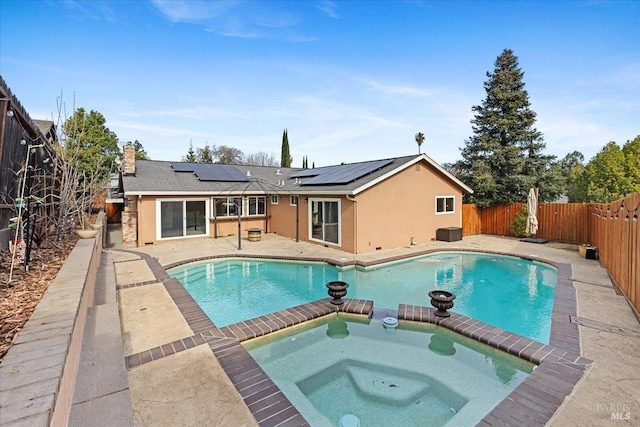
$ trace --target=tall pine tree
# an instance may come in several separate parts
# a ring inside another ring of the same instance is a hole
[[[187,155],[183,157],[183,161],[191,163],[196,163],[197,161],[197,157],[191,140],[190,143],[189,149]]]
[[[562,178],[559,173],[559,168],[554,167],[555,156],[546,155],[542,153],[545,147],[543,136],[534,126],[536,119],[536,113],[530,109],[529,97],[523,81],[524,74],[519,67],[518,60],[510,49],[505,49],[496,60],[493,73],[487,72],[488,80],[483,84],[487,95],[482,104],[471,107],[476,116],[471,120],[473,135],[465,143],[462,153],[463,159],[454,166],[459,178],[474,190],[471,201],[481,206],[525,201],[530,187],[538,187],[541,201],[549,201],[555,199],[562,190]]]
[[[282,141],[281,154],[281,162],[280,166],[289,168],[291,165],[292,157],[291,159],[287,130],[285,129],[283,133]]]

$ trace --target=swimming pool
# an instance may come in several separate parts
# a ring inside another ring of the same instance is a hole
[[[404,322],[395,330],[386,330],[379,320],[366,320],[340,315],[333,315],[295,328],[243,343],[250,354],[312,426],[335,426],[346,413],[357,416],[363,426],[372,425],[432,426],[475,425],[531,373],[533,365],[520,359],[433,325]]]
[[[490,254],[463,252],[441,252],[406,260],[365,268],[358,267],[340,268],[324,263],[310,263],[244,259],[209,260],[185,265],[168,270],[169,275],[178,279],[216,325],[220,327],[327,297],[325,283],[339,279],[350,284],[347,297],[372,300],[376,308],[396,309],[400,303],[429,306],[428,292],[435,289],[447,290],[457,295],[453,311],[543,343],[549,343],[551,318],[557,273],[556,269],[545,264],[513,257]]]

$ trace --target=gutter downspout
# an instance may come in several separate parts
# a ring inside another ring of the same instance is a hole
[[[136,246],[140,247],[142,246],[140,240],[140,217],[139,213],[141,208],[142,199],[142,195],[138,195],[137,197],[136,206]]]
[[[353,202],[354,208],[353,220],[354,228],[354,253],[357,254],[358,252],[358,241],[357,237],[358,233],[357,220],[357,201],[353,195],[348,195],[348,194],[344,197],[348,200]]]
[[[298,198],[298,202],[296,205],[296,242],[299,242],[299,196]]]

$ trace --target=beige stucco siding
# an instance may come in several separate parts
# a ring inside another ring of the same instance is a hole
[[[156,197],[142,196],[138,198],[138,246],[144,246],[145,244],[156,243]]]
[[[237,217],[225,218],[218,218],[216,222],[211,216],[212,214],[211,198],[207,197],[195,197],[191,195],[183,196],[160,197],[152,196],[142,196],[138,198],[138,246],[140,246],[178,239],[191,239],[215,237],[217,226],[217,237],[234,235],[238,235],[238,224]],[[157,232],[156,227],[159,220],[156,216],[157,206],[157,200],[206,199],[209,211],[209,230],[208,234],[201,236],[180,237],[172,239],[157,239]],[[264,231],[266,226],[265,216],[257,216],[255,217],[241,217],[241,232],[243,237],[247,237],[247,228],[259,228]]]
[[[291,206],[290,194],[279,195],[278,204],[272,204],[269,195],[266,196],[266,216],[243,217],[241,223],[241,236],[247,238],[247,228],[257,228],[291,238],[336,248],[351,253],[361,253],[410,245],[412,241],[423,242],[435,239],[437,229],[444,227],[462,227],[462,189],[454,184],[451,180],[425,161],[421,161],[402,170],[354,196],[318,194],[308,195],[300,194],[298,199],[299,209],[296,221],[296,206]],[[173,239],[157,240],[157,200],[207,199],[209,232],[204,236],[181,237],[177,239],[238,235],[238,223],[236,217],[212,219],[211,197],[187,195],[170,197],[146,196],[137,197],[138,224],[138,245],[143,246]],[[311,203],[313,199],[340,200],[340,244],[336,245],[311,239],[309,227]],[[455,199],[453,213],[436,214],[436,197],[451,197]]]
[[[273,232],[280,235],[295,239],[296,237],[296,206],[291,206],[289,195],[280,195],[278,204],[272,204],[268,201],[267,211],[269,216],[269,232]],[[299,216],[298,220],[299,228],[299,240],[307,240],[307,204],[302,196],[299,199]]]
[[[410,245],[412,241],[423,242],[435,239],[437,229],[443,227],[461,227],[462,191],[442,175],[429,167],[424,163],[407,168],[375,186],[357,195],[357,234],[355,238],[357,242],[356,253],[370,252],[379,248],[384,249]],[[454,213],[436,215],[436,196],[455,196]]]

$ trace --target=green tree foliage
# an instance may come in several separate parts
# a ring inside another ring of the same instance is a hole
[[[183,161],[191,163],[196,163],[197,161],[197,156],[193,146],[193,144],[191,140],[190,143],[189,149],[187,155],[183,157]]]
[[[261,152],[245,157],[242,151],[236,148],[224,145],[218,146],[214,145],[213,147],[207,144],[202,148],[198,147],[194,149],[192,142],[190,142],[190,146],[187,155],[182,158],[183,161],[193,163],[207,163],[230,164],[239,165],[246,164],[270,166],[274,164],[273,154],[265,153]]]
[[[640,136],[632,141],[628,141],[623,150],[613,141],[608,143],[587,165],[584,172],[584,178],[587,183],[587,193],[585,201],[592,202],[608,203],[640,190],[640,180],[633,174],[637,172],[636,166],[640,160],[638,156],[638,145],[640,145]]]
[[[560,162],[560,167],[562,174],[565,178],[565,193],[570,203],[582,202],[586,200],[587,186],[584,173],[585,167],[583,154],[577,151],[574,151],[566,155]]]
[[[84,108],[78,108],[73,115],[64,122],[63,131],[65,135],[64,148],[66,152],[66,158],[70,159],[72,165],[77,171],[81,182],[91,175],[96,182],[106,182],[115,168],[115,160],[121,156],[118,144],[118,139],[115,133],[105,126],[106,120],[102,114],[92,109],[88,114]]]
[[[531,235],[526,231],[528,215],[527,207],[523,207],[520,211],[518,211],[514,217],[513,221],[509,228],[509,230],[513,236],[518,237],[528,237]]]
[[[213,163],[214,161],[214,154],[212,148],[207,144],[202,148],[197,148],[196,153],[196,162],[199,163]]]
[[[132,144],[135,149],[135,159],[138,160],[151,160],[141,143],[137,140],[135,140],[133,144]]]
[[[626,142],[622,149],[625,156],[626,173],[631,182],[632,192],[640,192],[640,134],[632,140]]]
[[[287,129],[285,129],[283,133],[281,151],[281,159],[280,166],[289,168],[291,167],[292,159],[289,146]]]
[[[423,143],[425,139],[424,135],[422,132],[418,132],[415,136],[415,140],[418,146],[419,151],[419,155],[421,152],[421,146]]]
[[[482,206],[517,202],[521,202],[526,199],[529,188],[536,187],[539,191],[541,201],[554,200],[563,191],[563,181],[559,167],[554,167],[555,156],[542,154],[545,147],[542,134],[535,128],[536,114],[530,107],[529,98],[523,79],[524,74],[519,67],[517,58],[510,49],[506,49],[496,59],[493,73],[488,72],[484,87],[487,95],[482,104],[471,107],[475,114],[471,121],[473,134],[465,143],[462,153],[463,159],[454,166],[459,178],[473,189],[474,193],[468,200]]]

